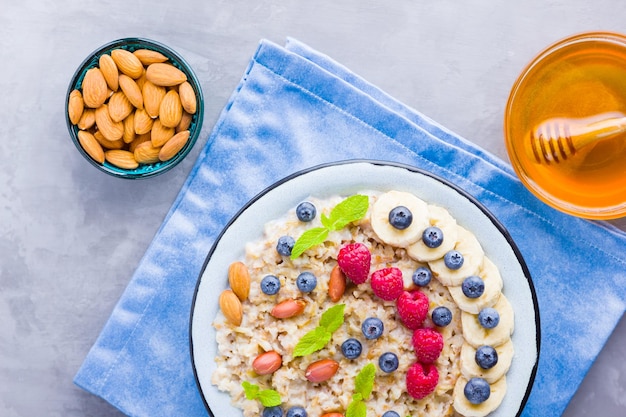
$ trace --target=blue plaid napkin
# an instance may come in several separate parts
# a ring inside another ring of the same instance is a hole
[[[203,416],[208,415],[195,383],[189,352],[189,316],[195,284],[207,254],[223,226],[252,197],[284,176],[312,166],[340,160],[362,158],[392,161],[416,166],[453,182],[481,201],[507,228],[525,258],[535,284],[542,318],[542,341],[537,378],[522,416],[560,416],[626,308],[626,234],[604,223],[585,221],[557,212],[539,201],[523,187],[507,164],[399,102],[324,55],[291,38],[284,47],[262,40],[241,80],[224,109],[194,167],[103,330],[74,379],[77,385],[109,402],[130,416]]]

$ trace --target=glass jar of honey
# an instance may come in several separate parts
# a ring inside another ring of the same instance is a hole
[[[573,146],[564,139],[561,143],[546,146],[546,154],[551,153],[549,146],[554,146],[557,156],[551,160],[540,157],[529,150],[529,144],[537,131],[537,127],[551,120],[559,120],[564,124],[585,123],[590,127],[606,118],[609,125],[614,120],[626,119],[626,36],[608,32],[594,32],[579,34],[562,40],[545,49],[526,67],[513,86],[505,111],[504,130],[508,154],[514,169],[521,180],[530,191],[547,204],[566,213],[590,219],[612,219],[626,216],[626,133],[617,132],[606,138],[598,138],[570,153],[567,158],[559,158],[558,147]]]

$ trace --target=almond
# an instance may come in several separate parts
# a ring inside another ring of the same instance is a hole
[[[144,107],[149,115],[153,118],[158,117],[159,113],[160,105],[163,98],[166,94],[166,88],[162,86],[158,86],[147,80],[146,81],[142,88],[143,101]]]
[[[339,363],[331,359],[323,359],[312,363],[306,368],[305,377],[308,381],[313,382],[322,382],[327,380],[334,376],[337,371],[339,367]]]
[[[138,163],[143,164],[147,164],[159,162],[158,154],[159,155],[160,148],[154,147],[150,141],[147,141],[137,145],[134,149],[133,153],[135,158]]]
[[[150,134],[149,132],[144,134],[136,135],[132,142],[131,141],[128,147],[128,148],[130,152],[135,152],[133,151],[137,148],[136,147],[145,142],[150,142]]]
[[[174,128],[179,124],[182,117],[183,109],[179,95],[175,90],[171,90],[166,93],[161,102],[159,109],[159,117],[163,126]]]
[[[146,77],[148,81],[150,81],[156,85],[165,86],[165,87],[178,85],[187,80],[185,73],[172,65],[167,63],[152,63],[146,69]]]
[[[119,83],[120,87],[124,93],[133,105],[135,107],[138,109],[143,109],[143,98],[141,90],[135,81],[130,77],[124,74],[120,74],[119,79]]]
[[[138,79],[135,80],[135,81],[137,85],[140,89],[141,91],[143,88],[143,86],[147,80],[145,74],[145,69],[143,73]]]
[[[121,122],[116,122],[111,119],[108,108],[108,105],[104,104],[96,109],[95,114],[96,125],[99,131],[101,131],[105,138],[109,140],[114,141],[122,138],[124,130],[123,123]]]
[[[70,120],[72,124],[77,125],[83,113],[84,109],[84,102],[82,96],[82,94],[79,90],[75,89],[69,94],[68,105],[68,115]]]
[[[90,68],[85,74],[82,84],[82,89],[83,99],[86,106],[94,109],[100,107],[106,100],[108,96],[108,87],[103,75],[99,68]]]
[[[169,59],[167,57],[159,52],[147,49],[137,49],[133,53],[141,62],[145,66],[155,63],[160,63],[165,62]]]
[[[185,111],[183,111],[183,112],[180,123],[177,125],[175,129],[176,133],[177,133],[184,130],[188,130],[191,124],[192,119],[192,115],[190,114]]]
[[[159,148],[161,147],[169,140],[174,136],[175,132],[174,128],[164,127],[158,118],[154,120],[153,125],[151,131],[151,141],[153,146]]]
[[[332,301],[335,302],[339,301],[345,292],[347,279],[345,275],[339,266],[340,265],[335,265],[330,274],[328,286],[328,294]]]
[[[134,114],[134,125],[135,133],[140,135],[142,134],[149,133],[152,128],[154,120],[150,117],[144,109],[137,109]]]
[[[136,135],[134,125],[134,121],[135,113],[133,112],[127,116],[123,121],[124,129],[123,137],[122,138],[125,143],[131,143],[135,139]]]
[[[78,139],[81,146],[86,153],[95,161],[103,165],[105,159],[104,152],[102,147],[91,133],[82,130],[78,132]]]
[[[222,312],[228,321],[236,326],[240,326],[243,316],[243,308],[241,302],[232,290],[225,290],[220,294],[219,301],[219,305]]]
[[[108,150],[115,149],[121,149],[124,147],[124,143],[122,139],[120,139],[112,141],[105,138],[101,131],[98,130],[93,134],[95,138],[99,143],[102,147]]]
[[[286,299],[273,307],[270,313],[273,317],[281,319],[290,318],[302,314],[304,310],[307,302],[302,299]]]
[[[252,367],[254,371],[257,375],[266,375],[271,374],[278,370],[282,364],[282,356],[275,351],[267,351],[257,356],[252,363]]]
[[[119,78],[119,72],[117,66],[111,56],[107,54],[102,54],[99,59],[99,67],[102,73],[109,88],[113,91],[117,91],[119,87],[118,76]]]
[[[135,159],[133,153],[126,150],[116,149],[114,150],[110,150],[105,152],[105,157],[106,161],[115,166],[124,169],[134,169],[138,167],[138,163]]]
[[[186,144],[189,138],[190,134],[190,130],[186,130],[180,132],[176,134],[163,145],[159,154],[159,159],[162,161],[167,161],[173,158]]]
[[[183,109],[187,112],[191,114],[195,114],[197,105],[196,97],[194,89],[188,81],[186,81],[180,84],[178,91]]]
[[[343,417],[343,414],[335,412],[331,412],[333,413],[327,413],[321,416],[324,417]]]
[[[132,53],[124,49],[115,49],[111,51],[111,57],[116,64],[119,71],[134,79],[139,78],[143,74],[144,68],[140,60]]]
[[[110,116],[113,121],[119,122],[127,118],[133,111],[134,107],[126,95],[121,91],[113,93],[108,102],[108,107]]]
[[[238,296],[240,300],[244,300],[248,297],[250,289],[250,277],[249,272],[245,264],[241,262],[233,262],[229,267],[228,273],[228,277],[230,286],[234,293]]]
[[[81,130],[85,130],[89,129],[95,125],[95,110],[90,108],[85,108],[77,124],[77,125]]]

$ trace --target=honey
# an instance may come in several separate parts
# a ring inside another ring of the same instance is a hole
[[[626,37],[613,33],[602,32],[578,35],[559,42],[545,50],[528,66],[514,85],[507,106],[505,118],[505,132],[508,152],[513,166],[521,180],[537,197],[555,208],[577,216],[595,219],[610,219],[626,216],[626,133],[584,147],[567,160],[557,163],[541,164],[530,158],[524,147],[531,131],[542,122],[552,118],[591,118],[609,114],[626,114]]]

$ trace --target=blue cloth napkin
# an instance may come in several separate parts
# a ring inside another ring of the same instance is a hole
[[[386,160],[409,164],[431,172],[460,186],[481,201],[508,229],[526,261],[535,284],[542,321],[542,341],[537,378],[522,416],[560,416],[626,308],[626,234],[604,223],[586,221],[557,212],[539,201],[523,187],[507,164],[399,102],[324,55],[291,38],[284,47],[262,40],[241,80],[224,109],[194,167],[103,330],[74,379],[77,385],[109,402],[129,416],[203,416],[208,415],[195,383],[189,352],[189,316],[195,284],[207,254],[222,228],[250,198],[284,176],[318,164],[356,158]]]

